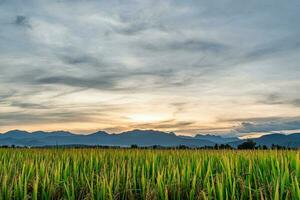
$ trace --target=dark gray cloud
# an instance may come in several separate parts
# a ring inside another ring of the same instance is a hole
[[[183,127],[189,127],[196,123],[192,121],[183,121],[169,120],[167,121],[158,122],[152,123],[146,123],[138,124],[137,127],[147,127],[151,129],[167,129],[175,131]]]
[[[86,78],[84,79],[76,77],[66,76],[49,76],[51,77],[40,78],[36,80],[36,83],[41,84],[60,84],[67,85],[71,86],[78,87],[95,88],[112,89],[116,87],[114,84],[115,84],[113,80],[114,77],[112,76],[103,77],[95,78]]]
[[[294,106],[300,107],[300,97],[299,99],[295,99],[291,101],[291,104],[296,105]]]
[[[23,25],[27,23],[27,20],[25,16],[16,16],[15,24],[19,25]]]
[[[19,125],[34,124],[51,123],[70,122],[74,122],[78,121],[78,114],[80,113],[68,112],[62,112],[42,113],[30,113],[26,112],[22,111],[24,112],[14,112],[0,113],[0,125],[2,126]],[[81,117],[81,121],[88,120],[87,117],[83,116]]]
[[[225,45],[221,43],[196,39],[187,39],[189,40],[181,41],[176,41],[166,42],[166,43],[162,41],[160,44],[155,44],[149,43],[143,44],[143,46],[142,47],[148,50],[155,51],[191,51],[208,52],[219,53],[229,48]]]
[[[264,95],[262,99],[257,101],[256,103],[270,105],[290,105],[296,107],[300,107],[300,99],[296,97],[287,97],[283,94],[277,93],[272,93],[268,95]]]
[[[298,36],[291,36],[293,37],[288,37],[283,39],[277,40],[267,43],[261,44],[255,47],[248,53],[245,56],[247,60],[256,60],[268,57],[275,56],[279,54],[284,54],[295,51],[296,50],[300,50],[300,41]]]
[[[283,119],[274,121],[256,122],[242,122],[238,128],[233,129],[239,133],[247,133],[260,132],[265,133],[275,131],[297,130],[300,130],[300,120],[299,118],[297,119]]]
[[[147,30],[151,28],[148,24],[144,23],[139,23],[141,24],[136,23],[134,24],[130,24],[129,26],[122,28],[116,28],[112,31],[115,31],[117,33],[126,35],[131,36],[131,35],[135,35],[143,31]]]
[[[10,106],[14,107],[18,107],[22,109],[48,109],[51,107],[42,104],[32,103],[28,103],[15,101],[11,103]]]
[[[18,26],[22,26],[24,27],[31,28],[31,25],[30,25],[28,17],[21,15],[17,15],[15,19],[14,24]]]
[[[49,101],[45,103],[37,104],[39,103],[27,103],[21,100],[15,100],[10,105],[16,108],[20,108],[20,110],[12,112],[0,112],[0,126],[16,125],[33,124],[53,123],[76,122],[96,122],[99,120],[94,117],[99,116],[103,117],[100,121],[105,121],[108,113],[122,110],[122,106],[118,105],[108,104],[102,102],[94,104],[93,108],[87,105],[83,105],[73,104],[68,103],[57,105],[53,101]],[[109,119],[112,121],[114,119]]]
[[[185,86],[185,81],[175,81],[170,78],[166,78],[164,79],[165,75],[163,74],[158,75],[150,73],[144,72],[146,73],[140,72],[132,73],[124,71],[124,74],[117,74],[113,73],[105,75],[105,74],[99,76],[93,77],[88,77],[80,78],[82,77],[64,76],[53,76],[38,78],[34,80],[30,80],[29,83],[36,85],[63,85],[82,88],[91,88],[103,90],[114,91],[138,91],[151,89],[156,88],[166,88],[174,86],[180,87],[181,86]],[[131,77],[136,81],[129,85],[124,85],[121,83],[125,81]],[[152,85],[148,85],[149,81]]]
[[[16,91],[8,91],[10,92],[0,93],[0,102],[5,102],[6,101],[13,96],[14,96],[15,92]]]
[[[106,67],[106,64],[100,61],[100,59],[98,59],[90,55],[84,54],[83,53],[79,54],[72,54],[68,52],[64,52],[64,55],[59,55],[59,58],[64,62],[67,64],[72,65],[83,65],[85,64],[90,66],[105,67]]]

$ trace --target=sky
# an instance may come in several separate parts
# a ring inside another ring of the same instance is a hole
[[[253,0],[249,1],[231,0],[195,0],[175,1],[137,0],[131,1],[69,0],[0,0],[0,132],[16,129],[31,131],[42,130],[48,131],[65,130],[80,133],[88,133],[100,130],[116,133],[133,129],[152,129],[172,132],[183,135],[204,134],[237,135],[260,135],[273,132],[294,133],[300,130],[300,1],[296,0]]]

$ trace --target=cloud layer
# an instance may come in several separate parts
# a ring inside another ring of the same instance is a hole
[[[138,128],[149,128],[173,131],[183,134],[192,134],[201,132],[230,133],[235,130],[240,134],[251,132],[263,132],[300,129],[299,124],[285,120],[299,117],[300,57],[300,33],[299,14],[300,2],[293,0],[288,3],[280,1],[259,1],[243,2],[230,0],[222,1],[155,1],[141,0],[125,1],[71,1],[67,0],[53,1],[47,0],[39,1],[1,0],[0,8],[0,131],[16,128],[31,130],[44,129],[48,130],[61,129],[82,132],[99,129],[104,129],[112,132]],[[246,120],[251,118],[277,118],[275,122],[271,120],[263,124]]]

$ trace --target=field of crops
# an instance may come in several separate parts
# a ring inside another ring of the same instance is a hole
[[[242,199],[300,199],[300,151],[234,151],[226,150],[222,151],[212,150],[172,150],[94,149],[0,149],[0,199],[136,199]]]

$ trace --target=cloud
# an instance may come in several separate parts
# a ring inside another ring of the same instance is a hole
[[[6,92],[0,93],[0,103],[3,102],[7,101],[8,99],[12,97],[15,93],[15,91],[8,91]]]
[[[300,97],[299,99],[295,99],[291,101],[291,104],[296,105],[294,106],[300,107]]]
[[[53,76],[51,77],[41,78],[37,80],[37,83],[46,84],[63,84],[72,86],[83,87],[91,88],[96,87],[111,88],[112,84],[110,81],[107,81],[103,79],[102,80],[94,79],[83,79],[75,77],[67,76]]]
[[[293,51],[300,50],[300,41],[298,37],[299,36],[290,36],[279,40],[275,40],[268,43],[264,43],[259,45],[255,47],[249,52],[244,57],[248,60],[257,60],[265,58],[269,58],[269,57],[278,55],[282,54],[286,54]]]
[[[99,60],[89,55],[80,55],[76,56],[70,55],[62,55],[61,57],[62,61],[67,63],[68,64],[73,65],[77,65],[86,64],[94,66],[101,66],[102,64]]]
[[[163,130],[168,129],[166,130],[171,130],[175,131],[183,127],[188,127],[192,126],[195,122],[189,121],[184,121],[168,120],[169,121],[165,121],[150,123],[146,123],[138,124],[137,127],[147,127],[151,129],[159,129]]]
[[[283,94],[277,93],[272,93],[268,95],[263,95],[263,97],[262,99],[257,101],[257,103],[261,104],[272,105],[287,105],[295,107],[300,107],[300,99],[296,97],[294,97],[288,96],[288,97]]]
[[[191,51],[208,52],[219,53],[227,49],[226,45],[219,43],[206,40],[192,39],[187,39],[189,40],[181,41],[173,41],[165,43],[155,44],[147,43],[149,44],[144,44],[143,47],[148,50],[155,51]]]
[[[179,87],[183,87],[186,85],[182,82],[175,81],[171,79],[166,78],[164,82],[162,82],[164,75],[153,75],[146,73],[131,73],[126,72],[125,71],[123,75],[114,73],[108,74],[104,74],[100,76],[91,77],[87,77],[81,78],[82,77],[62,76],[51,76],[38,78],[35,80],[30,80],[29,83],[36,85],[64,85],[74,87],[90,89],[97,89],[105,91],[136,91],[134,92],[145,91],[155,88],[169,88],[175,86]],[[133,80],[127,84],[125,83],[131,76]]]
[[[111,115],[111,113],[118,112],[122,111],[123,108],[117,105],[101,103],[95,104],[92,109],[89,105],[81,105],[77,103],[64,105],[65,104],[59,105],[54,102],[48,102],[49,105],[33,103],[24,103],[16,101],[9,105],[20,109],[13,109],[16,111],[8,111],[0,113],[0,126],[18,126],[27,125],[38,126],[35,128],[39,130],[38,125],[47,125],[65,123],[91,123],[96,124],[98,123],[103,125],[107,123],[114,124],[116,119],[109,119],[106,117]],[[88,129],[93,129],[96,127],[91,127]],[[98,107],[95,106],[98,105]]]
[[[19,26],[28,27],[26,28],[31,28],[31,26],[27,17],[22,15],[17,15],[15,20],[14,23],[15,25]]]
[[[122,28],[118,27],[120,28],[114,28],[114,30],[116,33],[130,36],[139,34],[141,32],[149,29],[150,27],[145,23],[134,23]]]
[[[97,121],[99,116],[108,116],[104,119],[122,119],[128,113],[145,112],[159,105],[158,114],[164,110],[176,119],[164,119],[162,123],[141,125],[162,128],[169,127],[178,130],[206,131],[224,129],[234,129],[233,124],[245,122],[250,124],[241,125],[240,129],[262,129],[269,124],[278,127],[275,123],[281,123],[281,117],[293,117],[299,112],[299,62],[300,42],[298,38],[300,30],[297,20],[300,16],[299,11],[299,2],[293,1],[288,4],[284,2],[267,0],[263,2],[256,0],[250,3],[227,1],[221,2],[204,0],[198,1],[114,1],[72,1],[66,0],[56,1],[46,0],[42,2],[36,0],[20,1],[0,1],[0,108],[2,115],[2,124],[34,123],[39,120],[45,124],[53,120],[77,121],[77,116],[85,116],[88,121]],[[254,118],[273,116],[276,118],[262,121],[241,120],[222,122],[215,120],[225,116],[237,116],[241,119]],[[128,122],[121,121],[119,127],[128,127]],[[103,128],[111,127],[99,122]],[[103,98],[108,101],[107,105],[102,102]],[[100,107],[104,110],[92,112]],[[81,104],[73,104],[77,100]]]
[[[15,101],[17,102],[13,102],[9,105],[13,107],[18,107],[24,109],[48,109],[49,107],[45,105],[34,103],[29,103],[19,102]]]
[[[46,113],[48,114],[42,113],[38,113],[18,112],[9,112],[5,113],[1,113],[0,116],[0,125],[3,126],[12,126],[10,125],[16,126],[28,124],[28,125],[39,124],[46,124],[66,122],[75,122],[79,120],[77,114],[78,113],[71,112],[73,113],[65,112],[60,112]],[[82,116],[80,120],[84,121],[84,117]]]
[[[254,122],[247,121],[243,122],[236,128],[234,130],[239,133],[253,133],[259,132],[263,133],[277,131],[295,130],[299,130],[300,128],[300,118],[290,118],[292,119],[286,118],[278,118],[278,119],[270,121],[267,121],[270,119],[261,119],[262,121],[257,120]]]

